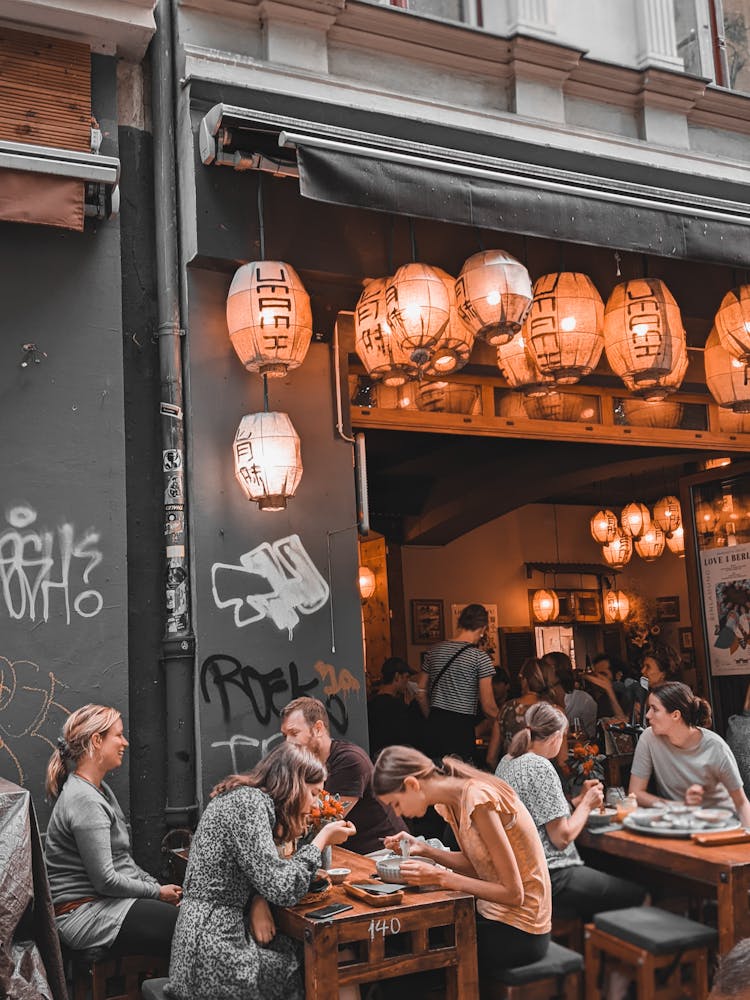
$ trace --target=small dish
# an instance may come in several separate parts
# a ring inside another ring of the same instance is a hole
[[[603,810],[596,809],[590,813],[587,822],[588,825],[592,827],[604,826],[613,822],[617,814],[617,808],[606,808]]]
[[[332,868],[327,870],[327,874],[334,885],[342,884],[351,873],[351,869],[347,868]]]
[[[675,828],[672,822],[666,819],[653,819],[650,823],[651,828],[655,830],[671,830]]]
[[[400,855],[393,854],[392,856],[378,860],[376,863],[376,870],[382,881],[386,883],[399,883],[403,881],[400,874],[400,869],[402,861],[409,860],[404,858]],[[431,859],[421,856],[414,859],[424,863],[433,865],[436,863]]]
[[[720,825],[725,823],[731,818],[733,814],[730,810],[723,808],[709,808],[697,810],[694,814],[696,820],[711,825]]]

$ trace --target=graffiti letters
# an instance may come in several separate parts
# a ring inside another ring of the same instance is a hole
[[[65,687],[52,672],[45,672],[37,664],[27,660],[11,661],[0,655],[0,761],[5,755],[10,761],[14,770],[14,779],[23,786],[25,778],[24,760],[38,760],[40,756],[48,756],[54,746],[53,740],[42,731],[47,729],[53,738],[59,731],[69,710],[56,701],[58,688]]]
[[[324,693],[329,696],[341,694],[345,696],[352,691],[360,691],[360,683],[347,668],[342,668],[338,673],[333,665],[320,660],[314,664],[314,668],[324,682],[328,681],[323,688]]]
[[[57,595],[63,606],[66,624],[71,624],[71,611],[83,619],[96,616],[103,608],[103,597],[99,591],[90,587],[91,575],[103,559],[98,547],[100,534],[90,528],[77,538],[74,526],[69,523],[60,524],[55,531],[34,528],[38,513],[27,504],[11,508],[5,515],[10,528],[0,534],[0,585],[4,607],[10,618],[49,621],[53,599]]]
[[[212,742],[211,747],[215,749],[227,747],[231,757],[232,771],[236,773],[250,768],[260,759],[266,756],[275,743],[283,740],[283,734],[276,733],[262,740],[240,734],[233,734],[229,740]],[[244,760],[240,761],[238,755],[238,748],[247,748],[260,751],[257,758],[250,761]]]
[[[265,542],[240,556],[239,565],[216,563],[212,566],[212,592],[217,609],[232,607],[236,626],[241,628],[266,618],[270,619],[279,630],[287,629],[290,642],[301,615],[310,615],[322,608],[329,599],[329,588],[306,551],[298,535],[294,534],[271,543]]]

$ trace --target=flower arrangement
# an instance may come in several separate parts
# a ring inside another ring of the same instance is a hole
[[[345,808],[338,794],[334,795],[324,790],[320,794],[317,802],[312,808],[310,814],[310,825],[317,833],[325,824],[338,820],[343,819],[345,815]]]
[[[571,749],[567,762],[567,767],[574,784],[582,784],[585,780],[592,779],[603,781],[605,776],[604,767],[606,756],[601,753],[597,744],[586,742],[576,742]]]

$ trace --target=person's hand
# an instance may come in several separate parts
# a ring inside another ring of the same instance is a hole
[[[440,885],[445,871],[427,863],[411,857],[402,861],[399,867],[399,879],[410,885]]]
[[[173,884],[160,885],[159,896],[160,900],[177,906],[181,903],[183,895],[183,890],[181,886]]]
[[[690,806],[699,806],[702,804],[704,795],[704,787],[701,785],[696,783],[688,787],[685,793],[685,803]]]
[[[325,824],[321,831],[321,835],[325,838],[325,846],[331,846],[344,843],[348,838],[357,832],[354,824],[347,820],[339,820]]]
[[[425,843],[407,832],[402,832],[398,834],[385,837],[383,841],[385,848],[398,854],[402,854],[402,843],[407,842],[409,849],[409,856],[416,856],[424,852]]]
[[[268,945],[276,935],[276,927],[270,907],[266,899],[257,894],[251,901],[249,919],[249,931],[256,942],[260,945]]]
[[[586,682],[600,688],[608,692],[612,692],[612,682],[608,677],[593,673],[583,675]]]
[[[248,784],[248,776],[241,774],[230,774],[223,779],[214,786],[210,793],[210,797],[213,798],[217,796]]]
[[[595,782],[583,791],[581,797],[581,803],[591,811],[600,807],[603,801],[603,788],[600,782]]]

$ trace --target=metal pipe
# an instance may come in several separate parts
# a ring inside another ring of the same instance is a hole
[[[731,86],[726,43],[723,8],[722,0],[709,0],[709,17],[711,26],[712,44],[714,58],[715,78],[717,85],[728,88]]]
[[[165,629],[161,644],[166,688],[167,784],[166,821],[169,828],[189,825],[197,810],[195,764],[193,682],[195,663],[195,639],[192,629],[188,535],[185,442],[181,328],[176,184],[174,26],[173,0],[158,0],[155,15],[157,30],[151,45],[154,166],[156,275],[158,327],[157,332],[161,390],[160,404],[166,573],[165,580]]]

